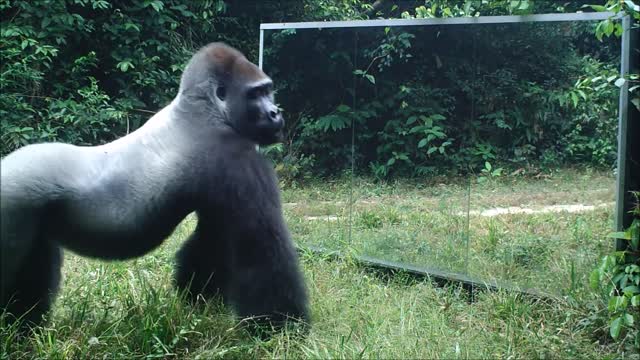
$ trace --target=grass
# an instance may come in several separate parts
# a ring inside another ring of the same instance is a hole
[[[612,174],[592,171],[563,170],[542,178],[524,177],[507,177],[479,184],[468,179],[447,184],[440,181],[428,183],[398,183],[382,185],[356,178],[353,195],[343,183],[315,184],[313,198],[304,190],[291,191],[286,196],[285,214],[297,240],[303,244],[335,249],[418,266],[439,268],[462,273],[483,280],[509,282],[524,288],[534,288],[560,295],[565,294],[585,285],[588,274],[600,257],[611,249],[613,242],[606,237],[613,227],[615,182]],[[482,210],[514,206],[539,212],[531,214],[525,213],[483,216]],[[577,212],[544,212],[546,207],[557,205],[580,205],[598,206],[593,210]],[[579,276],[567,282],[571,274]]]
[[[320,358],[575,358],[584,359],[620,357],[613,348],[598,344],[588,321],[587,305],[592,298],[583,285],[587,269],[609,240],[603,239],[611,220],[610,208],[577,214],[528,214],[488,217],[457,215],[459,210],[488,208],[514,198],[513,204],[537,205],[595,200],[589,189],[612,189],[612,178],[608,174],[563,172],[549,179],[509,179],[472,186],[407,183],[375,184],[358,180],[352,216],[353,224],[349,238],[349,186],[340,180],[298,189],[287,188],[283,195],[286,215],[296,242],[337,247],[351,253],[373,254],[382,258],[456,269],[488,277],[533,281],[536,285],[558,280],[569,297],[545,302],[525,298],[516,293],[482,292],[471,302],[468,294],[454,285],[439,288],[427,280],[417,282],[401,274],[387,279],[359,268],[348,259],[334,261],[306,253],[302,255],[302,264],[310,293],[314,327],[304,339],[286,331],[265,342],[248,335],[228,310],[215,300],[197,307],[187,305],[170,285],[174,253],[195,226],[193,217],[186,219],[167,242],[151,254],[135,261],[106,263],[66,254],[62,290],[47,325],[37,329],[32,336],[18,341],[11,327],[0,326],[0,358],[22,359],[115,358]],[[570,259],[573,263],[574,278],[559,270],[570,265]],[[308,216],[336,216],[335,220],[309,220]],[[526,194],[547,194],[536,198]]]

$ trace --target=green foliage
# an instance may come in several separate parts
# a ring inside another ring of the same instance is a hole
[[[487,175],[486,162],[497,168],[552,167],[568,163],[610,168],[614,166],[616,155],[617,109],[617,89],[609,79],[615,74],[618,60],[613,41],[592,46],[594,23],[581,24],[519,24],[472,27],[385,28],[358,32],[342,29],[327,29],[316,31],[277,33],[269,37],[267,47],[275,50],[266,57],[268,71],[279,80],[279,100],[290,117],[301,120],[291,122],[288,128],[297,152],[315,156],[315,174],[323,175],[349,168],[354,160],[356,173],[367,173],[381,179],[396,176],[418,176],[470,171]],[[294,61],[302,51],[307,55],[304,62]],[[603,87],[601,81],[613,85]]]
[[[100,0],[58,1],[41,1],[35,2],[3,0],[0,4],[2,15],[1,79],[0,110],[2,141],[2,153],[6,153],[26,143],[48,141],[63,141],[83,145],[96,144],[112,140],[136,128],[157,109],[167,103],[177,91],[179,72],[193,49],[205,42],[204,36],[197,35],[214,29],[210,19],[224,9],[223,1],[209,1],[186,4],[180,1],[140,0],[114,3]]]
[[[274,163],[276,173],[283,183],[287,185],[294,185],[298,181],[309,180],[312,176],[312,169],[314,165],[315,156],[302,154],[290,148],[286,152],[283,143],[272,145],[259,149],[263,154]]]
[[[640,204],[637,204],[633,212],[635,218],[629,228],[622,232],[616,232],[609,236],[626,242],[625,250],[615,252],[602,258],[600,265],[591,273],[590,282],[592,289],[600,294],[607,309],[607,317],[610,336],[615,340],[634,345],[635,349],[640,350],[640,248]],[[637,201],[639,192],[635,194]]]
[[[604,5],[585,5],[585,7],[589,7],[597,11],[604,11],[616,13],[623,13],[629,16],[633,19],[632,26],[633,30],[637,31],[640,21],[640,5],[630,0],[607,0]],[[630,73],[621,78],[616,78],[615,85],[619,87],[626,86],[629,92],[629,100],[640,112],[640,74],[636,73]],[[604,37],[609,37],[613,35],[620,37],[623,32],[622,23],[609,18],[600,22],[595,29],[595,34],[598,40],[602,41]],[[632,48],[631,53],[637,53],[638,49],[637,44],[631,44]]]
[[[485,163],[485,167],[481,170],[481,175],[476,179],[480,183],[485,182],[501,176],[503,171],[503,168],[496,168],[494,169],[490,162],[486,161]]]

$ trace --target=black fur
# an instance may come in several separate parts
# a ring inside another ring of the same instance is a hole
[[[7,312],[9,322],[13,322],[20,316],[22,321],[26,324],[36,324],[40,322],[40,317],[49,311],[60,283],[62,261],[62,251],[56,244],[49,242],[43,242],[43,246],[37,248],[33,248],[27,257],[29,261],[22,264],[17,277],[13,293],[13,297],[9,298],[3,294],[2,298],[3,304],[8,302],[8,306],[3,310]]]
[[[287,317],[309,322],[308,300],[297,258],[283,217],[277,179],[271,166],[256,150],[256,145],[278,142],[284,122],[273,100],[270,79],[237,51],[222,44],[211,44],[196,53],[184,72],[179,93],[175,100],[136,131],[112,143],[94,147],[80,147],[57,143],[32,145],[19,149],[2,160],[1,174],[0,305],[18,317],[35,305],[28,317],[35,322],[48,311],[57,290],[61,263],[59,245],[84,256],[105,259],[130,259],[144,255],[160,245],[189,213],[195,211],[198,216],[197,228],[176,255],[175,285],[191,295],[220,296],[242,317],[256,317],[269,325],[280,326]]]

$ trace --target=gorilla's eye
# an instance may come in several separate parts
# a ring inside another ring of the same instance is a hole
[[[247,94],[247,98],[253,100],[257,99],[260,95],[260,88],[253,88],[249,90]]]
[[[219,86],[216,90],[216,95],[220,100],[224,101],[226,96],[226,88],[223,86]]]

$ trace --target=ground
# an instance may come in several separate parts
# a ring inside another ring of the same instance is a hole
[[[317,245],[424,266],[435,266],[486,278],[507,280],[563,295],[550,301],[534,300],[513,292],[480,292],[472,302],[465,291],[454,285],[439,287],[425,279],[417,281],[402,275],[387,279],[358,267],[347,258],[340,262],[303,252],[302,264],[310,292],[314,322],[312,332],[303,339],[288,331],[266,341],[251,338],[225,308],[215,301],[196,308],[185,304],[170,284],[174,253],[195,226],[194,217],[187,218],[165,244],[148,256],[134,261],[108,263],[83,259],[66,252],[62,292],[55,305],[49,324],[27,340],[17,341],[12,328],[0,327],[0,358],[22,359],[41,358],[226,358],[266,357],[361,358],[599,358],[620,356],[610,347],[598,343],[587,305],[596,300],[586,287],[588,272],[612,241],[605,236],[612,226],[614,176],[605,172],[563,170],[541,178],[510,177],[481,183],[466,180],[446,183],[401,182],[383,185],[357,179],[353,188],[345,180],[284,189],[285,213],[296,242],[302,245]],[[548,205],[604,205],[575,212],[557,212]],[[483,211],[511,206],[539,211],[532,213],[503,214]],[[351,215],[354,225],[350,230],[345,224]]]

